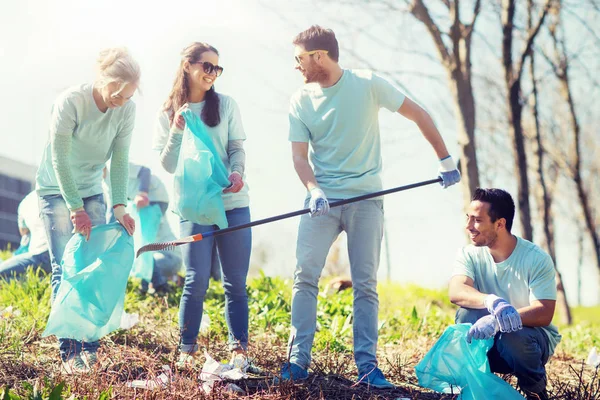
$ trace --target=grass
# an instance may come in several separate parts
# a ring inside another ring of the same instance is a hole
[[[101,359],[102,367],[93,373],[78,377],[61,375],[58,366],[58,349],[55,338],[41,338],[49,312],[50,280],[48,275],[30,269],[21,279],[0,283],[0,310],[11,305],[14,311],[0,318],[0,399],[28,399],[201,398],[196,372],[176,373],[170,386],[162,390],[148,391],[126,387],[127,381],[156,377],[164,364],[173,367],[178,342],[177,315],[181,289],[173,284],[170,292],[163,296],[153,296],[140,293],[138,282],[132,281],[127,285],[126,312],[140,314],[141,322],[130,330],[119,330],[102,339]],[[266,380],[248,380],[241,385],[251,398],[290,399],[329,398],[370,398],[451,399],[457,396],[436,394],[418,387],[414,367],[453,320],[455,309],[449,302],[446,292],[410,286],[382,283],[379,287],[380,299],[379,362],[385,373],[399,388],[394,391],[376,391],[352,387],[356,374],[352,353],[352,290],[326,293],[323,288],[319,294],[318,329],[315,338],[311,379],[303,385],[284,384],[275,387]],[[249,280],[251,347],[249,353],[263,369],[277,374],[280,364],[286,360],[290,319],[291,281],[261,274]],[[555,399],[600,399],[598,371],[582,364],[592,346],[600,347],[600,322],[596,317],[598,308],[574,308],[576,325],[559,327],[564,339],[548,365],[551,394]],[[211,282],[205,303],[205,312],[211,320],[210,330],[199,339],[199,345],[219,361],[230,357],[225,344],[226,327],[223,315],[224,293],[220,283]],[[217,389],[209,398],[236,398],[234,394]],[[198,359],[200,367],[204,359],[201,354]]]

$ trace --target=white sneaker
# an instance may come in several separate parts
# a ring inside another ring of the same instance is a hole
[[[90,370],[83,360],[79,354],[75,354],[73,355],[69,355],[66,360],[61,360],[62,365],[61,366],[61,372],[62,372],[68,375],[88,373]]]
[[[179,355],[178,361],[175,364],[175,366],[178,370],[183,371],[193,369],[195,366],[195,359],[191,353],[187,353],[181,352]]]

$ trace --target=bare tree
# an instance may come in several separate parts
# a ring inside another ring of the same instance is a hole
[[[561,26],[558,22],[551,26],[550,32],[554,46],[554,59],[548,56],[546,58],[552,66],[554,73],[560,84],[561,89],[560,93],[568,108],[570,127],[572,138],[568,161],[564,163],[564,168],[574,183],[584,219],[585,226],[589,234],[597,266],[600,271],[600,228],[594,214],[594,207],[590,200],[591,196],[583,178],[582,153],[582,130],[573,93],[572,80],[570,75],[571,59],[565,41],[565,30],[559,31]]]
[[[518,192],[518,199],[519,215],[522,228],[522,236],[529,241],[533,239],[529,198],[529,188],[527,154],[525,147],[525,140],[522,121],[522,113],[524,103],[521,88],[523,74],[526,62],[531,53],[531,49],[538,34],[554,1],[555,0],[546,0],[540,14],[527,32],[524,48],[519,55],[514,54],[514,39],[518,30],[515,24],[516,0],[504,0],[502,6],[502,59],[507,90],[507,96],[509,119],[509,133],[512,141],[514,154]],[[533,13],[533,6],[528,11]]]
[[[462,180],[464,205],[467,207],[475,190],[479,185],[479,172],[477,163],[475,133],[476,119],[476,107],[472,81],[471,57],[472,53],[472,40],[475,24],[481,11],[481,0],[475,1],[471,20],[466,23],[461,20],[461,0],[449,0],[443,1],[448,11],[452,23],[448,33],[443,32],[433,18],[428,8],[422,0],[413,0],[410,6],[410,11],[427,29],[437,49],[439,57],[448,74],[450,90],[454,98],[458,125],[458,140],[460,148],[460,166],[463,176]],[[447,45],[443,39],[445,33],[449,38],[451,42]]]
[[[543,246],[550,255],[554,263],[556,276],[557,298],[557,303],[561,320],[568,325],[572,325],[572,316],[563,283],[561,274],[558,268],[555,248],[554,221],[552,210],[552,206],[553,194],[556,184],[558,172],[555,164],[551,163],[548,169],[549,179],[546,179],[545,154],[539,113],[538,88],[536,74],[536,55],[532,48],[530,56],[530,74],[532,86],[531,105],[532,114],[535,128],[535,136],[533,156],[535,160],[536,167],[537,187],[535,191],[543,230]],[[528,0],[529,11],[528,12],[528,26],[530,30],[533,28],[532,12],[533,4],[533,0]]]

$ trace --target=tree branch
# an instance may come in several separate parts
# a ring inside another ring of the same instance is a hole
[[[529,33],[525,48],[521,56],[521,58],[517,71],[516,81],[521,78],[526,60],[530,53],[534,42],[536,37],[544,23],[546,17],[555,0],[547,0],[542,11],[537,23],[533,29]]]
[[[414,0],[410,8],[410,12],[427,27],[432,37],[440,55],[442,62],[445,66],[449,66],[451,62],[451,58],[449,52],[444,43],[442,37],[442,33],[431,17],[429,12],[422,0]]]

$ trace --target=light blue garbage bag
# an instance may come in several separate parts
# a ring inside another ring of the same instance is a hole
[[[466,400],[495,399],[509,400],[524,399],[512,386],[490,371],[487,355],[488,350],[493,346],[493,338],[486,340],[477,340],[473,339],[471,344],[467,343],[466,336],[472,324],[457,324],[448,327],[435,344],[415,368],[420,386],[437,391],[435,392],[460,394],[459,399]]]
[[[16,255],[27,253],[29,251],[29,247],[31,236],[30,232],[27,234],[22,236],[21,238],[19,247],[14,251],[13,256]]]
[[[221,229],[228,227],[222,196],[222,191],[230,184],[226,168],[219,156],[205,126],[200,117],[190,110],[186,110],[182,114],[187,122],[183,135],[179,158],[174,179],[174,211],[184,219],[202,225],[216,225]]]
[[[43,336],[55,335],[60,338],[69,338],[87,342],[95,341],[119,328],[122,312],[127,282],[134,258],[133,239],[120,224],[114,223],[93,227],[88,243],[81,234],[74,235],[69,241],[65,249],[62,262],[62,279],[58,293],[53,303],[50,315]]]
[[[136,252],[141,247],[147,244],[155,242],[157,237],[158,232],[162,217],[162,212],[159,204],[153,204],[138,210],[135,205],[130,204],[128,208],[132,217],[135,221],[136,225],[136,229],[134,233],[134,243]],[[131,273],[131,275],[144,280],[150,282],[153,274],[154,264],[153,252],[145,252],[135,259]]]

